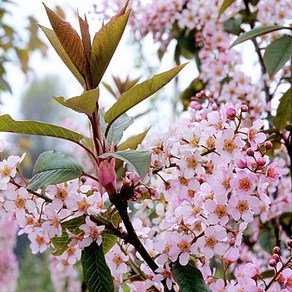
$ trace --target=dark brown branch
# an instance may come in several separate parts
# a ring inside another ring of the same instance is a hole
[[[116,207],[120,215],[123,222],[128,233],[126,237],[124,239],[126,243],[129,243],[135,247],[135,248],[151,269],[154,273],[158,268],[158,266],[148,253],[147,251],[139,239],[135,231],[127,211],[128,205],[127,200],[122,197],[124,196],[120,193],[113,196],[110,199],[111,203]],[[168,289],[166,284],[166,280],[163,280],[162,283],[164,287],[165,291],[168,291],[174,292],[174,288]]]

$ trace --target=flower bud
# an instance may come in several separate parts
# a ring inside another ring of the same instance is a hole
[[[272,259],[273,259],[278,263],[280,260],[280,256],[279,255],[275,253],[274,255],[273,253]]]
[[[98,177],[101,185],[105,188],[108,193],[109,197],[110,196],[116,193],[116,183],[115,164],[115,160],[113,159],[109,160],[103,160],[98,167]]]
[[[262,157],[259,157],[256,161],[258,166],[264,166],[266,163],[266,159]]]
[[[249,156],[253,156],[254,154],[254,150],[253,150],[250,148],[248,148],[246,152],[247,155]]]
[[[226,111],[227,118],[230,120],[234,120],[236,116],[236,110],[233,108],[232,107],[228,107]]]
[[[274,255],[275,254],[281,255],[281,250],[279,246],[275,246],[272,251]]]
[[[292,248],[292,240],[291,238],[288,242],[288,247]]]
[[[247,105],[242,105],[241,108],[242,113],[243,112],[247,112],[249,109]]]
[[[238,160],[237,163],[237,167],[241,169],[243,169],[247,167],[247,162],[245,158],[242,158]]]
[[[273,148],[273,145],[271,141],[267,141],[264,143],[264,147],[268,150]]]
[[[277,264],[277,263],[275,259],[272,258],[269,260],[269,264],[271,267],[275,267]]]

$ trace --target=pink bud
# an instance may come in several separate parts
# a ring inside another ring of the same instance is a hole
[[[273,145],[271,141],[267,141],[264,143],[264,147],[268,150],[273,148]]]
[[[198,103],[197,101],[191,101],[190,106],[190,108],[195,109]]]
[[[110,196],[116,193],[116,181],[115,164],[115,160],[113,159],[109,160],[102,160],[98,167],[98,176],[100,184],[105,188],[108,193],[109,197]]]
[[[227,111],[226,109],[227,118],[231,120],[234,120],[236,116],[236,110],[234,108],[230,107],[228,107]]]
[[[253,156],[254,154],[254,150],[253,150],[250,148],[248,148],[246,152],[248,156]]]
[[[280,256],[277,254],[273,254],[272,258],[278,263],[280,260]]]
[[[242,105],[241,108],[242,113],[243,112],[247,112],[249,109],[247,105]]]
[[[260,166],[264,166],[266,163],[266,159],[262,157],[259,157],[256,161],[259,167]]]
[[[272,259],[269,260],[269,264],[271,267],[275,267],[277,264],[276,260],[272,258]]]
[[[275,246],[272,251],[272,252],[276,254],[281,255],[281,250],[279,246]]]
[[[237,163],[237,167],[241,169],[243,169],[247,167],[247,162],[245,158],[242,158],[238,160]]]

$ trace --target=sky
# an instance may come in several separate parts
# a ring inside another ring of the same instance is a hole
[[[32,59],[31,66],[33,70],[27,77],[20,73],[17,67],[12,65],[8,67],[8,79],[13,88],[13,95],[6,94],[2,98],[4,105],[2,109],[2,113],[7,113],[16,119],[21,119],[21,110],[19,107],[19,101],[29,83],[33,78],[45,76],[49,74],[56,74],[62,78],[66,91],[65,99],[82,94],[82,89],[69,70],[68,70],[42,33],[40,33],[44,41],[48,44],[49,50],[48,58],[45,59],[38,53],[32,55]],[[141,81],[145,80],[145,75],[135,68],[135,57],[137,45],[131,43],[130,33],[129,29],[127,29],[104,77],[104,81],[111,83],[111,75],[113,74],[123,79],[128,75],[133,78],[141,76]],[[66,14],[66,18],[78,32],[78,24],[76,14],[77,8],[81,17],[86,12],[91,29],[91,37],[101,26],[103,20],[88,11],[92,11],[92,1],[88,0],[43,0],[48,7],[52,8],[56,5],[60,5]],[[13,14],[9,20],[13,25],[17,20],[17,28],[25,33],[24,27],[26,26],[27,16],[31,15],[36,18],[39,23],[47,27],[51,27],[41,0],[14,0],[17,4],[13,10]],[[128,136],[133,134],[137,134],[152,125],[165,128],[173,118],[171,106],[166,102],[167,98],[156,103],[158,111],[154,111],[148,116],[138,120],[129,130]],[[156,57],[157,45],[152,42],[151,37],[149,37],[144,40],[142,48],[148,62],[153,66],[159,68],[155,74],[168,70],[175,66],[173,59],[174,43],[170,44],[167,52],[160,63]],[[196,69],[193,61],[185,67],[180,73],[180,87],[185,88],[196,75]],[[240,50],[246,54],[250,62],[245,64],[246,70],[250,70],[256,60],[251,58],[256,55],[251,50],[248,43],[240,47]],[[100,101],[105,108],[109,108],[115,100],[101,87],[101,97]],[[144,102],[129,111],[129,115],[135,115],[144,111],[146,102]],[[165,87],[164,96],[172,95],[174,87],[174,82],[172,82]]]
[[[48,58],[44,59],[39,53],[32,54],[31,68],[34,70],[27,77],[19,73],[17,66],[12,65],[8,67],[8,79],[13,88],[13,96],[7,94],[3,96],[4,107],[2,109],[2,113],[7,113],[16,119],[21,119],[21,110],[18,102],[28,85],[33,78],[45,76],[49,74],[58,74],[64,81],[66,88],[66,98],[78,95],[82,93],[82,89],[46,39],[43,34],[42,39],[48,44],[49,50]],[[111,75],[118,76],[123,79],[128,75],[133,78],[141,76],[141,81],[146,80],[139,69],[135,69],[135,56],[136,52],[135,45],[130,43],[130,30],[127,29],[104,77],[104,81],[111,83]],[[103,21],[95,15],[88,12],[92,10],[91,1],[69,0],[48,0],[43,2],[52,9],[56,4],[62,7],[66,14],[66,18],[78,32],[78,26],[76,14],[77,8],[81,16],[86,12],[91,29],[91,37],[100,27]],[[28,0],[24,1],[16,0],[17,4],[13,10],[13,14],[9,20],[13,24],[17,21],[19,30],[25,34],[26,19],[30,15],[36,18],[39,23],[47,27],[51,27],[46,14],[41,0]],[[172,55],[167,53],[160,64],[156,56],[157,45],[154,44],[149,36],[144,42],[143,49],[151,65],[159,69],[155,74],[168,70],[175,66]],[[138,133],[149,127],[149,124],[153,124],[157,123],[157,113],[153,113],[149,117],[141,118],[130,130],[130,136],[133,132]],[[157,103],[158,108],[163,108],[159,115],[159,121],[165,121],[167,125],[172,108],[161,100],[162,104]],[[194,64],[190,64],[180,74],[186,85],[192,80],[195,68]],[[103,89],[101,89],[101,103],[107,109],[115,100]],[[146,101],[137,106],[133,110],[129,111],[129,115],[135,115],[144,111]],[[173,92],[174,81],[167,86],[164,96]],[[169,51],[172,52],[175,47],[170,45]]]

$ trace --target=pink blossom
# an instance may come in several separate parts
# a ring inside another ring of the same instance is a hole
[[[116,175],[114,167],[115,165],[115,161],[114,159],[110,159],[110,162],[109,160],[105,160],[101,161],[98,167],[98,177],[101,184],[106,190],[108,192],[109,196],[115,193],[116,193]]]
[[[101,232],[104,230],[105,226],[98,226],[93,222],[91,221],[89,216],[87,216],[85,220],[87,222],[79,227],[80,230],[84,231],[84,237],[80,244],[80,247],[83,248],[89,246],[92,242],[96,242],[100,246],[102,241]]]
[[[29,198],[29,194],[26,188],[22,187],[14,191],[10,191],[6,193],[6,198],[8,199],[4,204],[4,208],[9,212],[15,211],[17,220],[21,225],[25,220],[25,213],[30,211],[34,211],[35,207],[35,202],[30,199]]]
[[[231,179],[230,182],[230,186],[237,191],[237,194],[242,194],[244,195],[251,194],[251,193],[254,189],[255,188],[256,176],[254,173],[248,171],[240,170],[236,173],[236,174],[235,178]]]
[[[120,281],[122,281],[122,278],[123,274],[127,273],[128,270],[127,261],[129,261],[129,256],[124,254],[121,250],[117,245],[113,245],[115,246],[105,255],[106,261],[111,271],[111,274]]]
[[[239,135],[235,134],[233,129],[226,129],[226,130],[221,131],[216,140],[216,150],[220,155],[220,160],[227,163],[231,161],[233,158],[233,160],[238,159],[241,155],[241,150],[244,145],[244,143]]]
[[[31,242],[30,245],[33,254],[39,253],[37,252],[43,253],[48,247],[50,243],[50,239],[49,238],[44,232],[38,231],[34,231],[30,233],[29,233],[28,237]]]
[[[7,189],[7,185],[11,178],[15,177],[17,168],[19,165],[23,160],[25,156],[25,154],[24,153],[21,157],[12,155],[2,161],[0,161],[0,190],[4,190]]]
[[[224,255],[228,247],[228,244],[226,243],[227,235],[226,231],[223,226],[218,225],[214,225],[216,226],[210,226],[206,228],[204,232],[204,236],[198,238],[197,243],[197,245],[200,249],[200,253],[204,255],[208,259],[210,259],[214,254],[214,253],[219,255],[220,256]]]
[[[46,221],[42,224],[42,228],[48,233],[49,238],[51,238],[55,236],[55,235],[59,237],[62,235],[62,229],[61,222],[64,218],[68,217],[71,213],[70,211],[66,209],[62,209],[63,205],[59,200],[53,200],[53,202],[46,206],[44,210],[45,220]]]
[[[247,135],[248,141],[250,144],[251,149],[255,150],[258,148],[259,144],[263,143],[266,139],[266,134],[259,132],[259,131],[263,126],[264,125],[263,121],[258,119],[259,120],[257,120],[253,122],[253,126],[249,129],[248,128]]]

